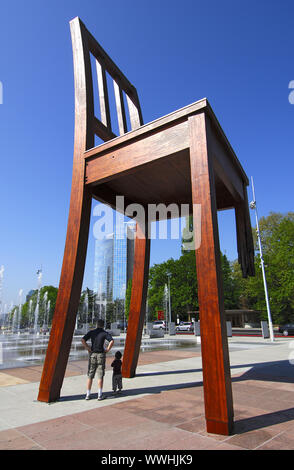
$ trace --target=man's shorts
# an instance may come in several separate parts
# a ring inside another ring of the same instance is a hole
[[[89,356],[88,369],[88,374],[87,374],[89,378],[93,379],[97,369],[97,375],[98,379],[100,379],[104,377],[105,373],[105,364],[106,354],[104,353],[96,353],[92,352]]]

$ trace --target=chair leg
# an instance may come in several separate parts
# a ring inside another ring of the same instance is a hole
[[[50,337],[45,360],[39,390],[38,401],[49,402],[58,400],[64,377],[71,345],[79,303],[84,270],[87,247],[90,218],[91,208],[91,195],[87,191],[83,189],[83,179],[78,191],[73,183],[66,241],[61,275],[58,293]]]
[[[198,285],[198,295],[200,315],[201,341],[205,410],[207,431],[212,433],[228,435],[232,432],[233,424],[233,407],[229,357],[222,287],[216,201],[213,170],[208,149],[205,114],[199,114],[189,118],[190,142],[190,155],[194,225],[194,231],[200,230],[196,225],[197,217],[196,205],[201,205],[201,239],[196,237],[198,243],[196,247],[196,261]]]
[[[255,274],[254,259],[254,247],[251,226],[250,221],[249,208],[248,204],[247,189],[245,185],[243,187],[244,194],[244,198],[242,202],[236,203],[235,208],[235,212],[237,232],[238,260],[241,266],[243,277],[252,276]]]
[[[150,240],[148,237],[148,229],[147,222],[144,229],[137,222],[137,233],[135,241],[134,266],[133,273],[131,299],[127,333],[123,359],[122,372],[123,377],[130,378],[135,376],[139,353],[145,316],[146,310],[146,304],[150,255]]]

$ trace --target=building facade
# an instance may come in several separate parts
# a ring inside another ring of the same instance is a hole
[[[117,300],[124,300],[127,285],[133,274],[134,250],[134,234],[136,226],[135,222],[126,222],[119,217],[115,225],[113,233],[107,235],[104,239],[95,241],[94,268],[94,276],[93,289],[96,295],[97,303],[113,302]]]
[[[101,301],[112,301],[113,285],[113,234],[109,234],[105,239],[95,241],[94,268],[94,278],[93,289],[97,296]]]

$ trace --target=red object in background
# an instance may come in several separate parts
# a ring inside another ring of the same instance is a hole
[[[158,320],[164,320],[164,311],[162,310],[158,310],[157,314],[158,312]]]

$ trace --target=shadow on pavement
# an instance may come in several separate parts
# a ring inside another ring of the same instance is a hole
[[[239,376],[232,378],[232,383],[250,380],[286,383],[294,383],[294,368],[288,360],[251,364],[246,364],[231,366],[231,370],[238,369],[242,367],[250,367],[250,369]],[[280,410],[248,418],[236,420],[234,424],[234,434],[240,434],[283,423],[294,420],[294,408],[287,408],[289,409]],[[162,385],[124,390],[120,396],[125,397],[135,397],[139,395],[152,394],[159,394],[166,391],[181,390],[203,386],[203,381],[191,382],[179,384]],[[137,374],[137,377],[160,376],[166,375],[189,374],[202,371],[202,369],[188,369],[190,370],[167,371],[154,372]],[[63,402],[68,401],[85,400],[85,394],[72,395],[61,397],[59,401]],[[115,398],[111,392],[104,393],[107,400]],[[93,400],[97,399],[97,394],[92,394]]]

